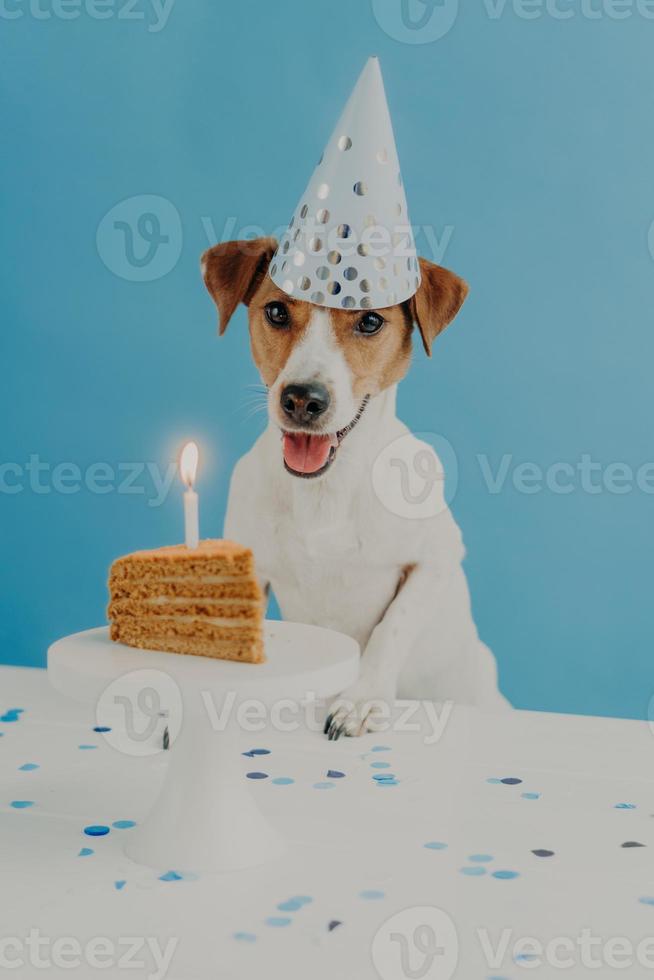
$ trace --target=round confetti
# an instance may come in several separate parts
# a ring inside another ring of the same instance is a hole
[[[293,896],[291,900],[299,903],[303,905],[311,903],[314,899],[310,896],[302,895]]]
[[[77,747],[81,750],[92,750],[97,749],[97,745],[89,744],[81,744]]]
[[[271,782],[276,785],[289,785],[294,783],[294,779],[290,777],[274,777]]]
[[[447,848],[447,844],[439,841],[432,841],[426,842],[423,846],[427,849],[434,850],[443,850]]]
[[[623,848],[641,848],[647,846],[642,843],[635,841],[627,841],[620,846]]]
[[[517,785],[522,783],[523,781],[522,779],[515,777],[507,777],[500,780],[501,783],[507,785]]]
[[[468,857],[468,860],[474,863],[487,863],[492,861],[493,857],[490,855],[481,853],[483,854],[473,854]]]
[[[295,898],[294,899],[290,899],[280,903],[276,906],[278,910],[284,912],[292,912],[300,910],[303,906],[302,902]]]
[[[110,827],[103,825],[91,825],[84,828],[84,832],[87,836],[94,837],[99,837],[104,836],[110,833]]]
[[[82,847],[84,848],[81,848],[78,854],[79,857],[84,857],[92,855],[94,853],[93,849],[86,847]]]
[[[270,750],[263,748],[255,748],[242,753],[245,756],[249,757],[262,756],[270,754]]]
[[[336,785],[332,782],[318,782],[313,784],[313,788],[323,790],[332,789]]]
[[[236,941],[248,943],[255,943],[257,938],[255,934],[247,932],[237,932],[233,934],[233,937]]]
[[[34,801],[20,800],[15,800],[10,803],[10,807],[17,809],[24,809],[29,808],[35,805]]]
[[[383,769],[390,768],[390,763],[383,761],[377,761],[370,764],[372,768]]]
[[[370,751],[375,752],[382,752],[391,751],[390,747],[381,745],[377,745],[372,747]]]
[[[184,878],[182,875],[173,870],[171,870],[159,876],[159,880],[166,882],[180,881]]]
[[[33,771],[39,768],[39,764],[29,763],[25,763],[19,767],[19,771]]]
[[[278,917],[270,916],[265,921],[266,925],[276,928],[285,927],[291,924],[292,920],[290,917]]]
[[[359,897],[365,900],[380,900],[385,897],[384,892],[380,890],[364,890],[359,893]]]
[[[463,875],[470,876],[481,876],[486,874],[486,868],[479,866],[465,866],[460,869],[460,871]]]
[[[496,777],[491,777],[486,780],[487,783],[492,784],[499,784],[503,781],[502,780]]]
[[[515,878],[519,877],[519,873],[514,871],[504,870],[500,870],[491,873],[494,878],[505,880],[515,879]]]
[[[614,806],[614,808],[619,809],[626,809],[630,810],[636,808],[636,805],[632,803],[626,803],[622,802],[624,803],[619,803]]]
[[[535,856],[543,858],[554,856],[554,852],[550,850],[544,849],[535,849],[531,851]]]
[[[639,898],[639,903],[650,906],[654,906],[654,896],[644,896]]]
[[[107,733],[112,731],[111,727],[107,726],[95,726],[93,729],[94,732],[99,733]]]
[[[339,779],[345,777],[345,773],[337,770],[333,770],[329,769],[326,774],[329,779]]]
[[[132,820],[119,820],[112,823],[112,827],[119,829],[128,829],[136,826],[136,822]]]
[[[122,890],[125,886],[127,882],[125,881],[127,880],[119,880],[114,882],[114,887],[115,885],[116,890]]]
[[[264,779],[268,778],[268,774],[263,772],[250,772],[246,774],[248,779],[252,779],[257,780]]]
[[[521,798],[528,800],[535,800],[540,798],[540,793],[534,792],[525,792],[521,794]]]

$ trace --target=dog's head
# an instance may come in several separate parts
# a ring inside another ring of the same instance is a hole
[[[284,463],[288,472],[301,477],[319,477],[327,471],[335,457],[340,443],[361,416],[370,397],[399,381],[408,371],[411,352],[411,331],[416,323],[426,352],[430,357],[433,341],[456,315],[467,295],[468,287],[460,277],[437,265],[420,258],[422,281],[417,293],[408,302],[377,310],[339,310],[316,305],[287,295],[269,278],[268,267],[278,245],[274,238],[262,238],[246,242],[236,241],[216,245],[201,256],[204,281],[218,308],[221,335],[240,302],[248,306],[251,346],[255,362],[269,393],[269,417],[281,429]]]

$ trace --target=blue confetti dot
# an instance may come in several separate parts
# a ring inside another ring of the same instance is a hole
[[[378,745],[371,748],[372,753],[373,752],[380,752],[391,751],[390,747],[381,745]]]
[[[294,783],[294,779],[290,777],[276,777],[272,779],[272,783],[276,785],[289,785]]]
[[[311,896],[300,895],[296,896],[293,896],[291,900],[295,902],[299,902],[302,905],[308,904],[312,902],[313,898]]]
[[[296,899],[290,899],[280,903],[276,906],[279,911],[286,912],[292,912],[300,910],[304,904]]]
[[[377,782],[384,782],[390,780],[394,780],[396,777],[391,773],[384,773],[382,774],[373,774],[372,779]]]
[[[465,866],[460,869],[460,871],[463,875],[470,876],[480,876],[485,875],[487,869],[481,866]]]
[[[173,870],[171,870],[159,876],[159,880],[166,882],[179,881],[183,879],[182,875]]]
[[[387,762],[383,761],[375,761],[370,764],[372,768],[383,769],[390,768],[391,764]]]
[[[313,784],[313,788],[322,790],[326,790],[334,788],[335,784],[332,782],[318,782]]]
[[[107,733],[112,731],[111,727],[107,726],[97,726],[93,728],[93,731],[97,733]]]
[[[248,943],[255,943],[257,938],[255,934],[247,932],[237,932],[233,934],[233,937],[236,941]]]
[[[19,719],[19,714],[14,711],[9,711],[0,716],[0,722],[9,723],[17,722]]]
[[[507,777],[500,780],[501,783],[507,785],[517,785],[522,783],[523,781],[522,779],[515,777]]]
[[[89,856],[94,854],[94,853],[93,849],[86,847],[82,847],[78,854],[79,857],[84,857]]]
[[[116,890],[122,890],[125,886],[127,882],[125,881],[127,880],[119,880],[114,882],[114,887],[115,885]]]
[[[496,777],[491,777],[486,780],[487,783],[492,784],[499,784],[503,781],[502,780]]]
[[[654,896],[644,896],[639,898],[639,903],[650,906],[654,906]]]
[[[535,800],[539,799],[541,794],[537,792],[525,792],[521,794],[521,798],[529,800]]]
[[[277,928],[285,927],[291,924],[292,920],[290,917],[280,917],[270,916],[265,921],[266,925]]]
[[[393,778],[377,781],[376,785],[380,787],[390,787],[399,785],[399,781],[393,777]]]
[[[429,841],[424,844],[423,847],[428,849],[435,850],[443,850],[447,848],[448,844],[438,841]]]
[[[385,896],[384,892],[380,890],[364,890],[359,893],[359,897],[365,900],[382,900]]]
[[[327,771],[326,776],[331,779],[339,779],[345,777],[345,773],[341,771],[331,769]]]
[[[263,748],[255,748],[242,753],[242,755],[248,757],[253,758],[257,756],[262,756],[270,754],[270,750]]]
[[[260,772],[250,772],[246,774],[248,779],[252,779],[256,780],[269,778],[267,773]]]
[[[39,765],[32,763],[25,763],[19,767],[19,771],[33,771],[39,769]]]
[[[468,857],[468,860],[474,863],[487,863],[493,861],[493,856],[486,854],[473,854]]]
[[[136,826],[136,822],[132,820],[119,820],[112,823],[112,827],[119,829],[128,829]]]
[[[92,750],[97,749],[98,745],[88,744],[81,744],[77,747],[81,750]]]
[[[91,825],[84,828],[84,832],[87,836],[96,837],[104,836],[110,833],[110,827],[103,825]]]
[[[505,880],[510,880],[519,877],[519,873],[514,871],[503,870],[499,870],[491,873],[494,878]]]
[[[17,809],[24,809],[29,808],[35,805],[34,801],[20,800],[15,800],[10,803],[10,807]]]
[[[617,803],[614,808],[621,809],[635,809],[636,805],[632,803]]]

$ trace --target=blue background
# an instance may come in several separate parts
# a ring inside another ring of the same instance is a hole
[[[471,282],[471,296],[460,317],[439,341],[430,363],[416,347],[415,365],[400,391],[400,414],[416,430],[437,432],[452,442],[460,475],[453,507],[468,546],[467,568],[481,634],[497,653],[504,691],[521,707],[645,717],[652,688],[652,614],[653,496],[642,491],[558,494],[517,492],[510,476],[518,463],[578,462],[585,452],[604,467],[619,460],[635,468],[654,458],[651,431],[654,271],[647,234],[654,215],[652,103],[654,22],[641,16],[585,18],[575,0],[559,5],[574,17],[523,19],[508,2],[500,16],[489,16],[490,0],[466,0],[448,34],[430,44],[399,41],[399,1],[375,6],[351,0],[217,3],[213,0],[177,0],[163,29],[144,0],[133,9],[147,20],[117,18],[118,4],[107,19],[38,17],[20,0],[5,0],[5,9],[21,14],[0,24],[0,72],[4,105],[0,241],[3,294],[0,462],[24,466],[32,453],[49,466],[152,461],[165,468],[188,436],[202,444],[201,511],[204,536],[220,534],[231,467],[263,427],[263,413],[248,417],[249,385],[258,380],[249,358],[243,308],[219,343],[214,310],[199,277],[198,256],[210,244],[253,224],[272,231],[287,221],[367,55],[380,54],[414,224],[454,229],[443,262]],[[1,497],[0,660],[42,666],[47,644],[58,636],[104,622],[106,569],[115,555],[181,538],[179,483],[156,508],[151,483],[141,476],[142,493],[56,492],[51,474],[40,477],[49,492],[35,492],[25,472],[20,493],[5,492],[20,476],[4,468]],[[180,229],[169,228],[170,271],[147,282],[130,281],[122,234],[95,243],[101,220],[117,203],[142,194],[164,197],[179,216]],[[494,472],[505,453],[513,458],[502,492],[490,494],[477,457],[482,453]]]

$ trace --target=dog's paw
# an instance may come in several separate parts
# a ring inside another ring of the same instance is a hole
[[[357,684],[340,695],[330,707],[325,723],[324,732],[330,740],[336,740],[343,735],[350,737],[363,735],[368,732],[378,731],[388,720],[393,702],[391,695],[386,692],[375,692],[370,687]]]

